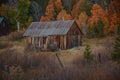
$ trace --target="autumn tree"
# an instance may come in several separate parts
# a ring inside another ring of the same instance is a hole
[[[61,0],[49,0],[48,5],[47,4],[45,15],[41,17],[40,21],[46,21],[55,20],[57,15],[63,8]]]
[[[109,26],[109,31],[117,34],[120,32],[120,0],[112,0],[110,4],[109,3],[108,14],[109,22],[110,22],[109,24],[110,28]]]
[[[47,4],[45,15],[41,17],[40,21],[47,21],[54,20],[55,13],[54,15],[54,11],[55,12],[53,1],[54,3],[54,0],[49,0],[48,5]]]
[[[86,37],[88,25],[87,24],[88,20],[88,16],[87,16],[86,12],[81,12],[81,13],[76,21],[79,26],[82,30],[83,33]]]
[[[64,10],[62,10],[57,16],[57,20],[62,20],[64,17],[65,20],[69,20],[73,19],[71,15],[69,14]]]
[[[89,17],[91,15],[90,11],[91,7],[91,5],[87,4],[91,1],[89,0],[78,0],[78,1],[73,7],[71,13],[74,18],[78,17],[79,16],[81,12],[86,12],[86,13]]]
[[[104,19],[104,18],[106,15],[106,11],[103,9],[102,8],[100,5],[96,4],[94,4],[91,11],[92,15],[90,19],[89,20],[89,24],[92,25],[95,23],[97,23],[100,19]]]
[[[116,15],[115,13],[111,15],[110,21],[109,25],[110,23],[109,32],[112,33],[116,32],[117,22],[116,20],[119,19],[117,17],[117,13]]]
[[[74,18],[78,17],[79,13],[80,15],[80,10],[82,6],[82,5],[84,2],[84,0],[79,0],[73,7],[71,13]]]
[[[103,10],[101,6],[99,6],[98,4],[94,4],[91,11],[92,15],[91,18],[89,19],[89,24],[91,28],[91,30],[96,30],[96,31],[99,31],[99,29],[102,29],[100,30],[101,32],[98,32],[98,33],[101,33],[101,34],[98,35],[103,35],[106,32],[107,28],[106,27],[108,26],[108,19],[107,19],[106,11],[104,9]],[[95,31],[92,31],[92,32],[97,33]],[[98,30],[96,30],[97,28]],[[102,34],[101,32],[103,32]],[[100,27],[100,28],[99,27]],[[95,29],[94,29],[95,28]],[[103,30],[103,31],[102,31]],[[96,35],[96,34],[95,34]],[[97,37],[97,36],[96,37]]]

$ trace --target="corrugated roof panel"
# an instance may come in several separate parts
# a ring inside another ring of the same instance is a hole
[[[32,22],[30,26],[26,31],[24,34],[24,36],[37,36],[35,37],[39,36],[38,37],[42,36],[57,35],[63,35],[67,34],[67,33],[71,27],[74,22],[74,20],[69,20],[65,21],[58,21],[44,22]]]
[[[36,22],[32,22],[28,29],[35,29],[36,28],[37,24]]]

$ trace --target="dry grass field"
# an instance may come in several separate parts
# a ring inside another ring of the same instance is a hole
[[[111,59],[111,53],[113,50],[113,46],[115,38],[113,37],[108,37],[92,39],[88,39],[84,38],[83,41],[83,45],[81,46],[66,50],[57,51],[53,52],[46,52],[48,51],[41,52],[37,52],[33,50],[30,50],[26,51],[25,48],[25,43],[23,38],[17,39],[18,40],[13,40],[7,36],[3,36],[5,37],[0,37],[0,80],[8,80],[6,79],[15,80],[59,80],[119,80],[120,78],[119,73],[120,75],[120,68],[118,64],[114,63]],[[93,61],[90,63],[86,62],[83,56],[84,51],[87,44],[89,44],[90,45],[93,57]],[[101,55],[101,62],[99,62],[98,54],[100,53]],[[56,55],[57,53],[57,57]]]

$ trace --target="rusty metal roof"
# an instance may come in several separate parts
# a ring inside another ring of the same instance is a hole
[[[23,36],[38,37],[48,36],[55,35],[63,35],[67,34],[67,33],[75,21],[73,20],[68,20],[66,21],[57,21],[43,22],[32,22],[28,29],[26,31]]]

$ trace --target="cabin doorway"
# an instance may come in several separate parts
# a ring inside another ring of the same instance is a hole
[[[73,47],[77,47],[78,45],[78,32],[75,31],[73,37]]]

